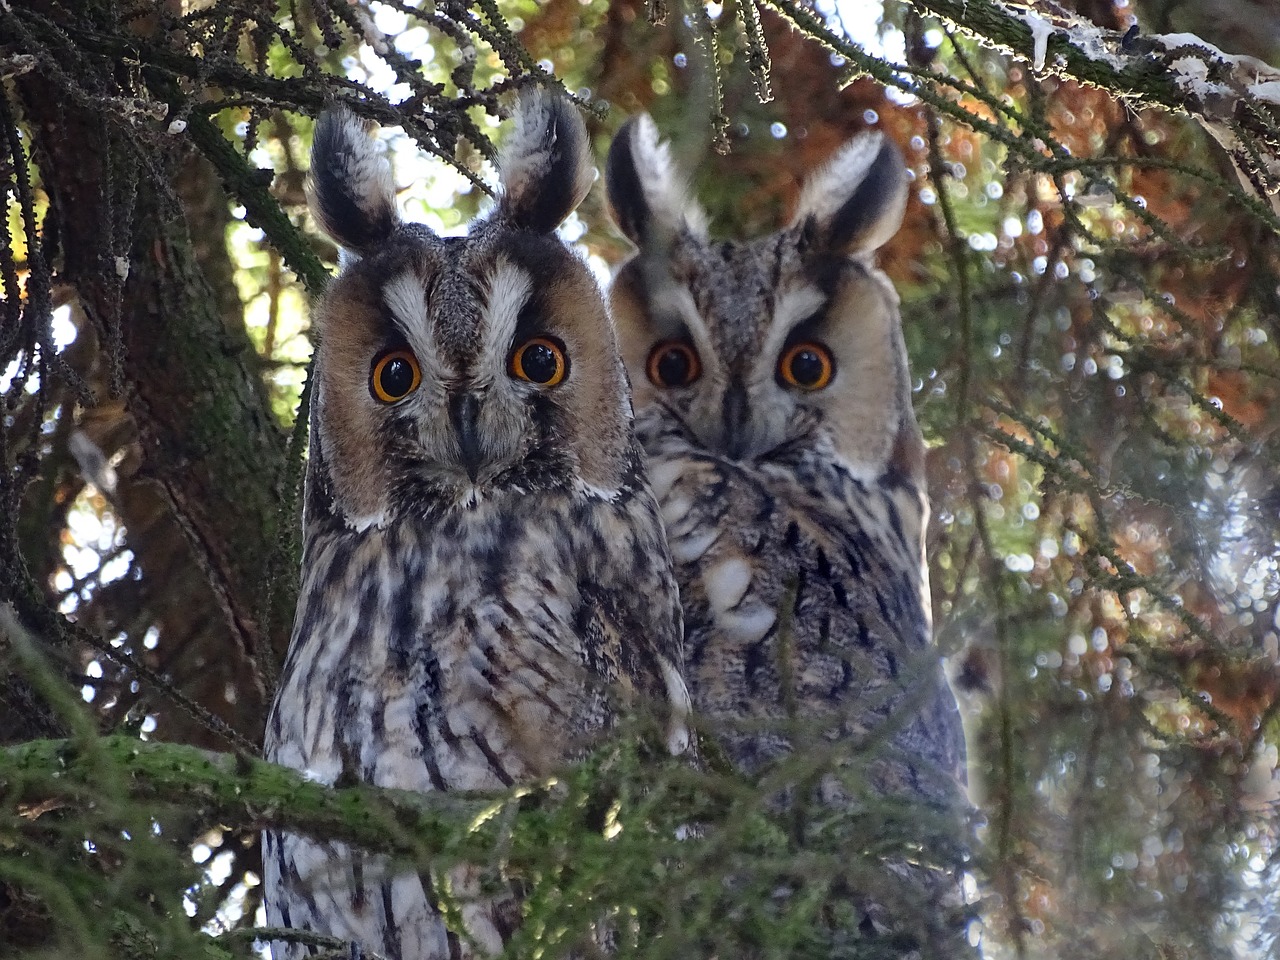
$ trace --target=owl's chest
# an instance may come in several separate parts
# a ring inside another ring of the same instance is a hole
[[[562,760],[572,737],[605,723],[604,698],[585,680],[591,658],[578,630],[584,600],[575,568],[550,538],[528,529],[477,526],[470,529],[438,531],[424,539],[396,529],[376,536],[315,541],[309,547],[293,639],[268,729],[268,757],[331,783],[343,775],[379,785],[419,790],[496,788],[543,773]]]
[[[919,537],[925,505],[917,493],[862,485],[823,465],[807,470],[798,465],[774,469],[732,464],[702,454],[673,455],[652,464],[684,606],[689,678],[696,705],[710,713],[781,709],[786,702],[833,703],[892,681],[899,668],[928,644],[927,592]]]

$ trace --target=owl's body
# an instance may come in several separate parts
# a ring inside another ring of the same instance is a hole
[[[950,695],[939,682],[927,693],[898,685],[900,677],[923,673],[936,678],[919,571],[920,491],[902,476],[869,483],[857,479],[830,459],[795,447],[750,468],[723,460],[690,441],[683,431],[658,417],[642,416],[638,429],[651,458],[685,611],[687,677],[696,711],[713,721],[737,766],[756,774],[787,755],[793,742],[833,736],[849,740],[872,736],[914,692],[924,711],[910,721],[900,742],[919,763],[892,763],[882,773],[894,786],[945,799],[964,758]]]
[[[618,271],[611,294],[622,348],[635,390],[637,425],[669,539],[685,614],[687,679],[695,708],[741,773],[777,785],[788,809],[799,811],[814,800],[864,816],[869,798],[892,797],[953,824],[951,849],[960,850],[964,747],[958,712],[933,646],[923,536],[927,518],[922,439],[913,414],[895,292],[870,256],[898,228],[905,202],[905,173],[897,153],[876,135],[855,140],[806,184],[795,219],[785,230],[753,241],[711,241],[647,116],[624,127],[610,153],[607,176],[613,217],[640,251]],[[825,956],[858,955],[848,937],[889,937],[896,955],[959,956],[965,929],[939,903],[958,900],[955,872],[922,868],[886,827],[882,850],[848,849],[849,875],[837,878],[830,895],[857,904],[852,933],[833,921]],[[836,817],[813,814],[795,841],[841,852],[845,828]],[[895,903],[859,895],[858,869],[877,858]]]
[[[266,757],[325,782],[357,781],[410,790],[497,790],[551,773],[589,747],[625,706],[653,705],[668,714],[668,747],[678,752],[687,740],[679,607],[661,526],[632,431],[624,376],[600,293],[588,270],[552,233],[590,184],[583,128],[567,104],[536,95],[523,100],[512,144],[502,158],[503,192],[494,214],[463,238],[440,238],[396,218],[388,173],[360,125],[345,111],[322,118],[313,153],[313,208],[329,233],[353,254],[320,306],[301,592],[290,650],[267,729]],[[263,849],[268,922],[338,937],[391,960],[441,960],[497,953],[519,917],[513,896],[479,895],[475,870],[456,867],[446,878],[460,904],[464,929],[445,930],[432,871],[395,872],[385,861],[321,839],[269,832]],[[276,945],[276,957],[305,956],[305,948]]]

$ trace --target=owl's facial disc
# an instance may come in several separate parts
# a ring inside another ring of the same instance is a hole
[[[329,111],[317,125],[309,189],[310,210],[323,228],[344,250],[341,270],[312,316],[320,337],[316,357],[313,476],[327,481],[312,488],[328,496],[351,528],[362,530],[410,515],[477,504],[503,490],[520,495],[555,489],[577,497],[612,497],[635,477],[636,456],[629,400],[614,333],[599,287],[586,265],[554,232],[584,197],[593,179],[589,143],[581,118],[567,101],[530,92],[521,98],[516,127],[499,156],[500,190],[491,211],[471,223],[465,236],[444,237],[400,217],[390,168],[352,112],[339,108]]]
[[[679,271],[646,270],[643,256],[624,268],[614,288],[615,312],[624,334],[624,357],[630,366],[646,374],[635,386],[638,407],[657,401],[674,414],[701,446],[727,459],[745,462],[767,457],[781,446],[806,437],[826,414],[826,390],[836,382],[835,350],[828,345],[825,318],[830,294],[798,270],[771,270],[779,246],[753,243],[707,245],[685,238],[679,248],[688,266]]]
[[[593,489],[611,490],[618,470],[618,449],[627,441],[625,388],[599,291],[586,268],[553,241],[524,237],[497,246],[481,235],[464,241],[442,240],[393,270],[375,264],[354,268],[355,275],[368,270],[380,301],[374,353],[391,358],[367,392],[384,419],[385,461],[393,478],[404,478],[396,503],[424,496],[468,506],[487,500],[502,491],[575,487],[579,476]],[[417,357],[421,382],[405,393],[412,378],[403,355]]]

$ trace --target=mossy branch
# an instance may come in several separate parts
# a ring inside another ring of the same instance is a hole
[[[286,827],[313,836],[346,841],[369,850],[406,855],[446,849],[484,855],[488,847],[471,850],[465,839],[479,816],[514,795],[424,794],[362,786],[334,788],[309,780],[297,772],[242,754],[222,754],[179,744],[147,742],[125,734],[89,740],[37,740],[0,750],[0,780],[9,806],[20,813],[60,801],[72,806],[100,798],[105,783],[121,783],[131,801],[173,805],[234,828]]]
[[[1045,49],[1044,69],[1063,77],[1102,87],[1116,94],[1188,114],[1197,112],[1163,63],[1151,55],[1145,45],[1126,44],[1123,34],[1092,26],[1109,55],[1104,59],[1099,50],[1088,50],[1065,29],[1046,22],[1051,29]],[[1033,60],[1035,56],[1035,37],[1022,12],[999,0],[913,0],[912,5],[919,13],[944,19],[959,31],[984,45]]]
[[[981,44],[1031,60],[1035,70],[1104,89],[1120,98],[1195,118],[1231,156],[1242,181],[1265,197],[1276,193],[1277,104],[1255,94],[1260,78],[1253,60],[1227,55],[1206,43],[1182,43],[1182,35],[1147,37],[1108,30],[1070,13],[1050,14],[1016,8],[1003,0],[911,0],[916,12],[940,18]]]
[[[252,168],[224,137],[207,117],[193,113],[189,121],[189,133],[202,154],[213,164],[230,195],[246,207],[246,221],[262,230],[288,266],[299,278],[310,294],[317,295],[322,292],[328,281],[329,272],[308,245],[306,240],[267,189],[273,173]]]

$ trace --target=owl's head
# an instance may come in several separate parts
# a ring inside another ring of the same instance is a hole
[[[360,120],[344,107],[323,114],[315,131],[309,186],[310,211],[325,231],[343,249],[342,268],[313,314],[318,336],[312,434],[312,474],[328,508],[357,530],[425,510],[472,506],[503,493],[561,489],[585,495],[608,495],[622,483],[632,442],[625,378],[602,294],[590,270],[554,233],[588,191],[593,175],[584,123],[569,102],[541,92],[524,93],[499,162],[500,188],[496,205],[461,237],[439,237],[422,224],[406,223],[398,214],[389,166]]]
[[[860,477],[871,478],[893,468],[916,478],[922,466],[923,445],[911,410],[909,380],[894,288],[873,263],[874,254],[900,227],[908,194],[904,161],[890,142],[877,132],[854,137],[804,183],[794,217],[784,229],[758,240],[721,242],[708,239],[703,216],[648,115],[639,115],[625,125],[611,146],[605,174],[613,220],[639,250],[618,272],[612,288],[614,315],[638,413],[658,413],[681,425],[698,446],[732,460],[761,461],[808,446],[839,457]]]

